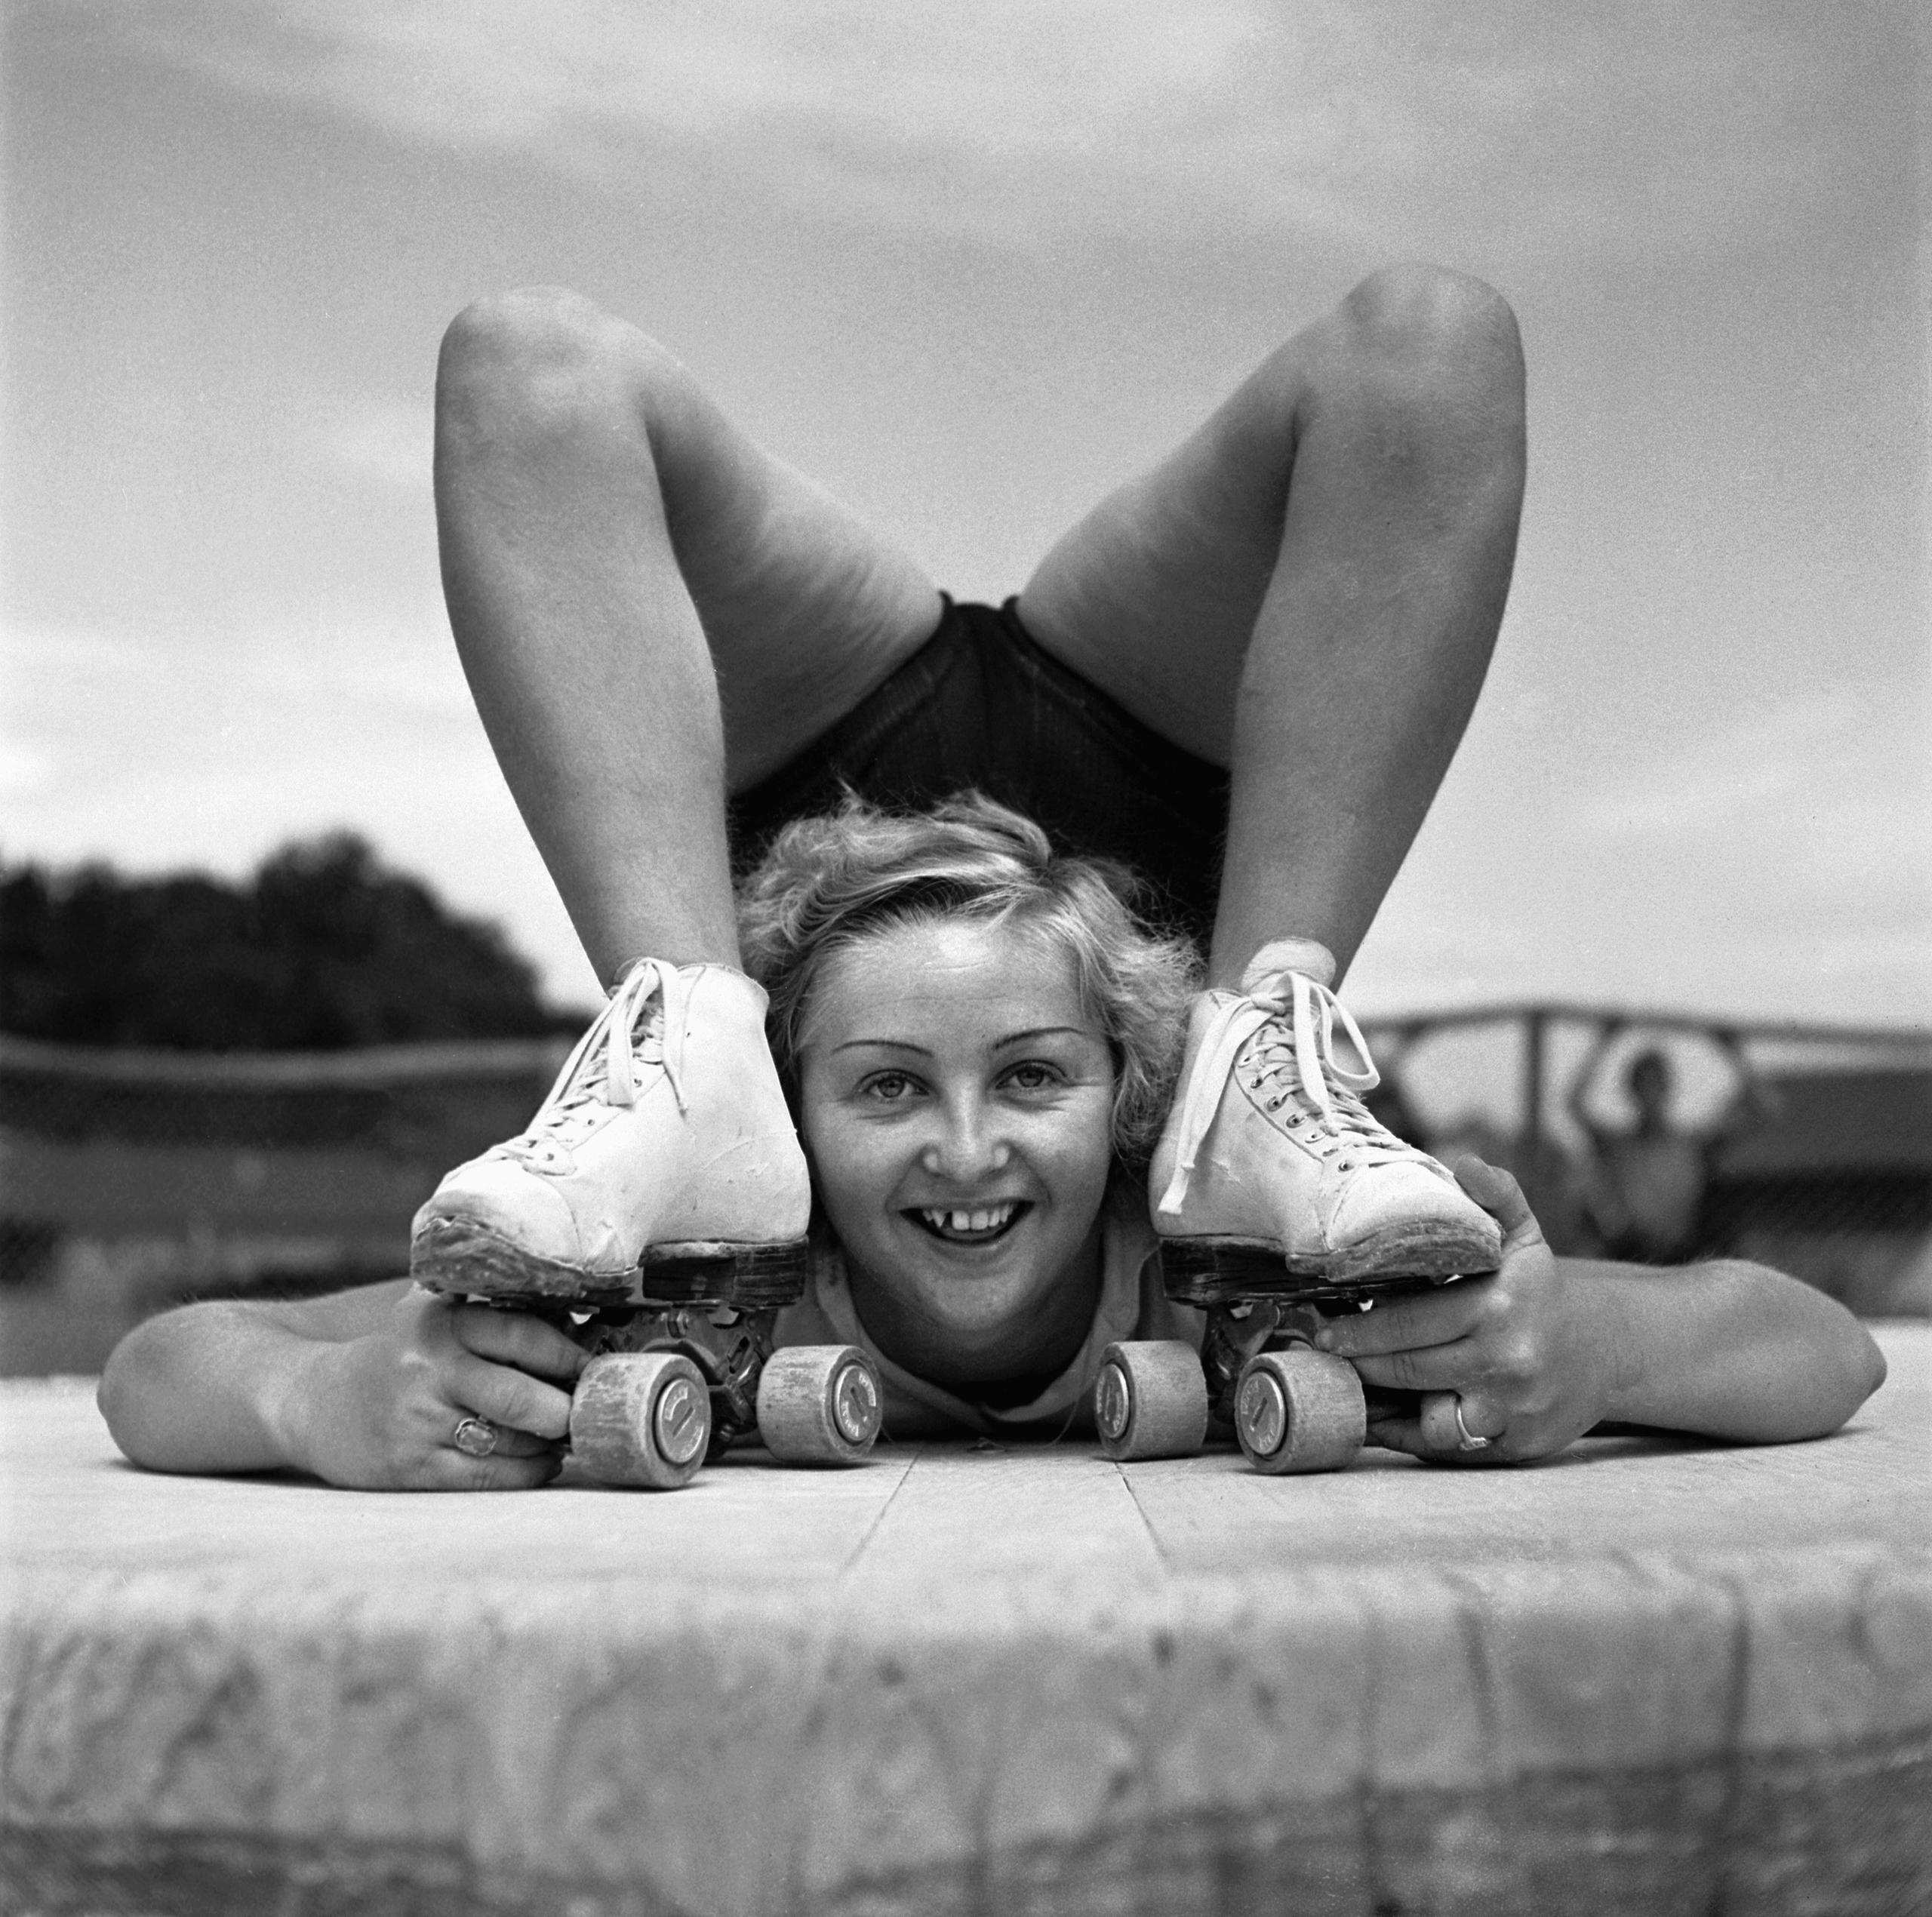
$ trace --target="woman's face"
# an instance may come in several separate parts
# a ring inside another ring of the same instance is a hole
[[[1071,958],[1051,939],[1011,925],[994,928],[957,921],[884,929],[828,959],[806,1008],[799,1060],[804,1137],[823,1205],[841,1245],[859,1311],[872,1335],[894,1360],[939,1383],[967,1384],[1026,1377],[1069,1362],[1087,1333],[1098,1293],[1100,1210],[1109,1173],[1114,1072],[1109,1043],[1081,1005]]]

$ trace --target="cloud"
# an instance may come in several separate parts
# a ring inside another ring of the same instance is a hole
[[[656,169],[749,176],[781,197],[1018,242],[1187,217],[1247,230],[1371,230],[1381,244],[1447,244],[1503,226],[1522,248],[1596,245],[1613,233],[1650,250],[1783,222],[1832,168],[1827,149],[1869,116],[1872,76],[1910,57],[1908,25],[1880,8],[1814,19],[1802,11],[1642,4],[1583,17],[1526,0],[1444,9],[1431,0],[1303,0],[1293,6],[1226,0],[1177,9],[1160,0],[995,0],[969,8],[926,0],[829,0],[804,8],[738,0],[612,5],[589,0],[189,0],[119,14],[116,26],[146,54],[247,93],[321,106],[445,148],[509,151],[627,191]]]

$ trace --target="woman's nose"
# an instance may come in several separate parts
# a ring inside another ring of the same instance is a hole
[[[921,1154],[922,1167],[930,1174],[964,1183],[1004,1169],[1011,1160],[1011,1146],[988,1121],[988,1115],[977,1107],[958,1107],[947,1111],[939,1132],[926,1143]]]

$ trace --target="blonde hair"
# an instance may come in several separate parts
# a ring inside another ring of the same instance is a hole
[[[888,813],[851,795],[837,812],[794,820],[783,828],[738,890],[739,934],[746,969],[768,992],[768,1035],[789,1096],[797,1097],[798,1050],[806,1011],[820,971],[830,955],[886,928],[955,920],[985,925],[1014,923],[1054,941],[1072,958],[1081,1004],[1107,1039],[1116,1064],[1112,1132],[1115,1159],[1129,1171],[1143,1171],[1158,1135],[1177,1069],[1188,1005],[1198,984],[1199,958],[1188,940],[1152,930],[1136,913],[1144,887],[1128,868],[1112,860],[1059,855],[1035,823],[976,792],[959,795],[922,814]]]

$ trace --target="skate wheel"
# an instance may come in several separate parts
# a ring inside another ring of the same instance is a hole
[[[1235,1405],[1235,1430],[1241,1448],[1257,1469],[1271,1475],[1340,1469],[1350,1462],[1366,1441],[1365,1394],[1358,1374],[1346,1361],[1303,1346],[1258,1353],[1244,1365],[1237,1383]]]
[[[1200,1451],[1204,1438],[1208,1413],[1208,1392],[1199,1356],[1190,1343],[1178,1340],[1117,1342],[1107,1346],[1094,1389],[1094,1416],[1103,1454],[1115,1461],[1192,1456]]]
[[[775,1351],[762,1368],[757,1395],[758,1435],[775,1459],[789,1464],[850,1464],[866,1460],[881,1428],[882,1393],[876,1370],[864,1351],[848,1346],[794,1346]]]
[[[702,1374],[691,1359],[676,1352],[651,1351],[601,1355],[586,1366],[576,1386],[571,1417],[571,1449],[587,1474],[600,1484],[670,1489],[687,1483],[704,1461],[711,1426],[709,1391]]]

